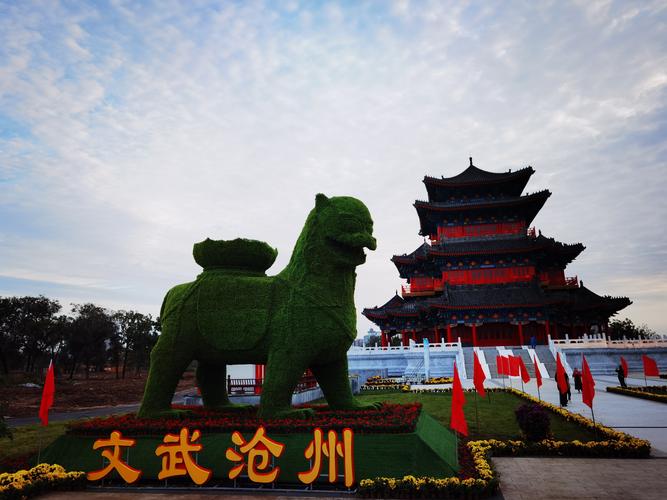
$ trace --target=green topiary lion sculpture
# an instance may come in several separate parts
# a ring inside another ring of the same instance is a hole
[[[265,272],[275,260],[277,251],[262,242],[249,240],[215,241],[209,240],[196,244],[193,251],[195,259],[205,269],[194,282],[177,285],[166,294],[161,311],[162,333],[151,354],[150,369],[139,416],[172,416],[171,402],[178,380],[192,360],[198,360],[196,376],[205,407],[218,409],[231,408],[226,389],[226,364],[266,364],[266,375],[260,400],[259,417],[307,417],[313,410],[291,408],[292,392],[306,368],[311,368],[331,408],[342,409],[374,408],[376,404],[364,405],[354,399],[349,385],[346,353],[356,336],[356,313],[354,303],[355,267],[365,262],[364,247],[375,251],[376,241],[372,235],[373,223],[367,208],[361,201],[350,197],[333,197],[317,194],[315,208],[310,212],[287,267],[276,276],[267,277]]]

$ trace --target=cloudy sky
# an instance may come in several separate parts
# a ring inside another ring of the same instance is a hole
[[[194,278],[199,271],[191,256],[192,244],[205,238],[226,239],[240,236],[265,240],[281,251],[271,273],[279,271],[286,263],[316,193],[357,196],[369,206],[380,246],[358,270],[357,309],[384,303],[401,284],[390,256],[414,250],[421,242],[413,200],[426,198],[423,175],[453,176],[465,168],[471,155],[479,168],[499,172],[531,165],[536,169],[527,191],[548,188],[554,193],[534,222],[546,234],[568,243],[583,242],[588,249],[566,270],[599,294],[628,295],[635,303],[620,314],[667,334],[667,31],[666,1],[444,2],[411,1],[287,2],[124,1],[69,2],[0,0],[0,295],[46,295],[67,303],[92,301],[114,309],[134,309],[155,315],[167,288]],[[372,325],[360,315],[359,332]]]

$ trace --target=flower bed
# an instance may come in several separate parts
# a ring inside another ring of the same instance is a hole
[[[426,380],[422,382],[422,383],[426,385],[441,384],[449,384],[453,383],[453,378],[451,377],[437,377],[433,378],[433,377]]]
[[[401,386],[402,392],[423,393],[452,393],[452,387],[440,388],[412,388],[412,386],[406,385]],[[500,388],[485,388],[485,392],[504,392],[510,389]],[[471,393],[476,392],[475,389],[462,389],[466,393]]]
[[[385,391],[398,390],[402,388],[402,384],[389,384],[385,385],[361,385],[361,391]]]
[[[362,385],[361,390],[371,390],[400,389],[402,383],[401,379],[391,378],[386,378],[376,375],[368,378],[364,384]]]
[[[54,490],[64,490],[83,489],[86,484],[86,478],[84,472],[67,472],[60,465],[40,464],[29,470],[23,470],[13,473],[6,473],[0,474],[0,499],[20,499],[25,498]]]
[[[349,428],[358,433],[402,433],[413,432],[421,410],[421,403],[410,404],[385,404],[379,409],[347,411],[334,411],[322,406],[306,406],[315,409],[315,416],[310,419],[283,419],[261,420],[256,417],[256,409],[252,408],[246,411],[236,411],[223,413],[198,407],[175,406],[175,408],[191,410],[191,414],[186,414],[182,418],[162,419],[139,418],[134,414],[93,419],[85,421],[74,422],[68,425],[68,434],[81,435],[102,435],[121,428],[124,436],[149,435],[163,435],[169,432],[177,432],[183,427],[195,428],[212,432],[255,431],[261,424],[269,431],[284,433],[296,433],[311,432],[313,428],[319,427],[340,431],[345,428]]]
[[[634,387],[630,388],[612,387],[607,387],[606,391],[628,396],[640,398],[658,402],[667,403],[667,386],[649,386],[647,387]]]
[[[550,439],[532,443],[519,440],[484,440],[462,443],[470,454],[474,465],[473,477],[462,477],[440,478],[406,476],[402,478],[383,478],[365,479],[359,482],[359,494],[364,497],[387,498],[407,497],[414,498],[477,498],[494,495],[499,483],[498,476],[490,462],[492,456],[527,456],[525,455],[613,458],[647,458],[650,453],[650,443],[596,423],[584,417],[533,397],[516,389],[490,389],[495,392],[506,391],[538,404],[568,420],[573,421],[601,435],[605,440],[585,442],[577,441],[558,441]],[[417,392],[448,392],[450,389],[435,391],[414,391]]]

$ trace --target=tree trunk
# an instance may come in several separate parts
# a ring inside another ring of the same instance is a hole
[[[4,352],[0,349],[0,360],[2,364],[3,373],[6,375],[10,374],[9,373],[8,366]]]
[[[122,379],[126,378],[125,377],[126,369],[128,354],[128,349],[126,346],[124,353],[123,363],[122,370]]]

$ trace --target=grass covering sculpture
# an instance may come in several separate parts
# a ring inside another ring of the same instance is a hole
[[[373,223],[367,208],[361,201],[350,197],[331,197],[318,194],[286,268],[276,276],[267,277],[265,272],[275,261],[278,252],[265,243],[252,240],[213,241],[208,239],[193,246],[194,259],[205,269],[194,282],[174,286],[166,295],[161,310],[162,333],[151,354],[150,369],[139,416],[172,416],[179,411],[171,409],[171,402],[178,380],[192,360],[198,360],[196,376],[205,407],[223,409],[233,406],[228,399],[226,383],[226,364],[266,364],[266,375],[260,400],[259,417],[307,417],[313,410],[291,408],[292,392],[306,369],[310,367],[331,407],[337,409],[375,408],[378,404],[361,404],[353,397],[348,380],[347,351],[356,336],[356,313],[354,303],[355,267],[365,262],[364,247],[375,251],[376,241],[372,235]]]

